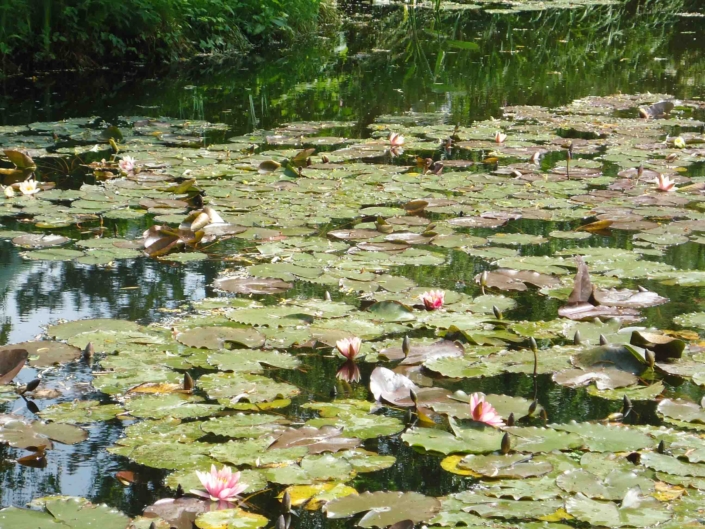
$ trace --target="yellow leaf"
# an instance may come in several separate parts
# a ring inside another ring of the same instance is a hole
[[[445,458],[441,461],[441,467],[445,470],[452,473],[465,476],[469,476],[481,479],[482,475],[466,469],[462,469],[458,468],[458,463],[463,459],[464,455],[452,455]]]
[[[340,483],[332,483],[320,483],[308,485],[294,485],[286,488],[278,497],[281,500],[285,492],[289,491],[292,506],[297,507],[306,504],[306,510],[316,510],[329,501],[342,497],[358,493],[355,489]]]
[[[672,485],[668,484],[664,482],[655,482],[655,492],[651,495],[655,498],[660,501],[665,502],[676,500],[685,494],[685,490],[682,486]]]
[[[591,232],[600,231],[604,230],[608,228],[613,224],[614,220],[602,220],[578,227],[575,231],[584,231]]]
[[[560,508],[553,513],[545,516],[537,518],[540,520],[548,522],[558,522],[564,520],[570,520],[574,518],[562,508]]]

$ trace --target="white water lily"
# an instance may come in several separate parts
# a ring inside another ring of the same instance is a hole
[[[19,184],[19,189],[22,194],[26,196],[35,194],[39,192],[40,190],[37,185],[36,181],[32,179],[24,181]]]
[[[10,186],[6,186],[8,187],[3,187],[4,196],[7,198],[13,198],[15,195],[14,189]]]

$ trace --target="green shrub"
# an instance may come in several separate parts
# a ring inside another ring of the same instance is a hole
[[[321,0],[3,0],[0,4],[0,56],[5,67],[23,65],[34,67],[39,65],[76,66],[102,63],[107,60],[172,60],[197,54],[230,53],[273,42],[287,42],[316,28]]]

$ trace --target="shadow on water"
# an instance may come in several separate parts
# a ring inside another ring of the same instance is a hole
[[[437,113],[448,123],[467,124],[499,114],[502,105],[562,105],[583,96],[652,91],[690,98],[705,97],[705,23],[702,18],[678,16],[681,12],[698,8],[682,0],[644,1],[621,5],[504,14],[465,10],[453,11],[414,10],[403,6],[372,6],[341,2],[349,16],[334,35],[305,41],[291,50],[225,61],[205,60],[152,70],[136,67],[83,72],[41,73],[37,77],[5,79],[0,88],[0,124],[9,125],[94,115],[112,122],[125,115],[167,116],[227,123],[233,135],[297,120],[355,120],[353,134],[363,138],[376,117],[410,111]],[[219,260],[173,265],[140,258],[103,268],[73,264],[24,261],[10,242],[0,242],[0,345],[32,339],[51,321],[95,317],[114,317],[147,323],[163,320],[186,302],[216,295],[210,285],[226,264]],[[131,515],[140,513],[145,504],[168,494],[160,482],[165,473],[136,465],[104,451],[121,435],[124,426],[118,420],[91,425],[89,441],[53,451],[47,469],[32,469],[5,462],[0,467],[0,505],[19,505],[46,493],[80,495],[115,506]],[[437,456],[420,456],[395,436],[368,442],[381,453],[395,453],[399,462],[389,470],[358,477],[352,484],[359,490],[413,490],[438,495],[467,488],[473,480],[439,471]],[[588,397],[584,391],[558,387],[541,378],[539,397],[551,421],[600,419],[620,409],[621,404]],[[419,283],[477,294],[474,277],[488,266],[465,252],[451,251],[452,258],[444,267],[401,267],[394,271]],[[291,407],[299,418],[310,412],[299,407],[307,401],[329,399],[338,361],[316,355],[306,360],[307,370],[317,373],[314,381],[297,370],[280,376],[304,390]],[[659,292],[672,300],[668,305],[647,311],[650,323],[669,324],[675,314],[705,308],[705,289],[658,286]],[[487,379],[447,383],[448,388],[533,397],[534,381],[525,375],[506,375]],[[77,398],[105,398],[89,389],[90,367],[79,364],[44,373],[48,383],[68,379]],[[661,260],[684,269],[705,269],[705,246],[690,243],[666,249]],[[522,310],[510,314],[513,319],[552,319],[560,302],[528,293],[520,296]],[[623,247],[628,243],[618,235],[579,241],[561,241],[521,248],[525,255],[548,255],[572,245]],[[564,223],[521,221],[509,223],[506,231],[539,235],[575,227]],[[142,480],[124,489],[112,475],[123,468],[138,471]],[[297,283],[292,295],[324,297],[324,287]],[[321,513],[307,513],[298,522],[299,528],[322,526]],[[652,405],[638,407],[641,422],[657,424]],[[19,400],[0,405],[4,411],[32,415]],[[140,232],[145,226],[116,222],[109,229]],[[17,457],[18,451],[0,445],[1,461]],[[356,397],[367,398],[366,385],[354,389]],[[3,218],[4,228],[13,229],[17,221]],[[680,390],[697,396],[699,390],[688,385]],[[273,505],[271,497],[261,498],[261,508]],[[371,366],[363,366],[363,382],[368,381]],[[77,229],[63,234],[80,239]],[[343,522],[325,522],[328,527],[342,526]],[[32,379],[32,369],[22,379]]]

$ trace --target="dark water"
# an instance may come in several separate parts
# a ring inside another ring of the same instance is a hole
[[[448,123],[470,124],[474,120],[500,115],[502,106],[524,104],[559,106],[582,96],[643,92],[668,93],[679,98],[705,98],[705,18],[678,16],[682,12],[703,11],[698,2],[667,0],[613,6],[514,14],[416,11],[395,6],[373,7],[344,2],[340,9],[349,15],[343,22],[287,51],[222,60],[211,58],[161,68],[109,65],[99,71],[42,73],[0,81],[0,125],[19,124],[95,115],[112,122],[123,115],[165,116],[228,123],[233,135],[299,120],[348,120],[358,122],[352,133],[363,137],[376,116],[408,112],[444,112]],[[185,265],[161,263],[142,258],[107,269],[72,264],[23,261],[11,243],[0,241],[0,345],[35,338],[50,321],[95,317],[116,317],[148,323],[165,317],[165,311],[214,294],[210,286],[225,264],[213,261]],[[57,493],[83,496],[115,506],[132,515],[140,513],[145,504],[167,494],[159,483],[163,473],[135,465],[100,450],[119,437],[123,425],[115,421],[91,426],[89,441],[52,451],[47,469],[31,469],[8,462],[0,463],[0,506],[21,505],[35,497]],[[436,458],[416,455],[396,437],[373,442],[379,453],[396,453],[399,462],[390,470],[363,476],[354,483],[359,490],[400,489],[437,495],[468,487],[472,481],[440,471]],[[618,410],[621,405],[587,397],[583,393],[542,383],[539,398],[553,420],[594,419]],[[457,281],[465,281],[467,293],[475,294],[472,277],[486,265],[456,251],[451,264],[444,268],[419,267],[400,271],[421,284],[453,288]],[[672,299],[668,305],[647,311],[651,323],[670,323],[674,314],[705,308],[705,289],[659,287],[659,293]],[[88,388],[90,368],[81,364],[45,374],[46,384],[69,381],[65,398],[104,398]],[[527,377],[512,375],[485,380],[470,389],[531,396],[534,383]],[[663,260],[684,269],[705,269],[704,245],[689,244],[671,248]],[[522,299],[525,314],[513,313],[511,318],[552,318],[556,309],[548,299]],[[295,372],[287,375],[291,382],[310,385],[294,405],[329,393],[328,381],[312,386]],[[571,226],[524,221],[511,226],[517,231],[539,234]],[[137,469],[143,481],[125,489],[113,477],[115,470]],[[333,380],[337,365],[318,359],[323,380]],[[32,416],[20,398],[0,408]],[[620,246],[620,240],[608,237],[580,244]],[[301,519],[299,527],[320,526],[319,513]],[[19,452],[0,445],[2,460],[16,458]],[[646,421],[654,421],[653,410],[646,406],[637,410]],[[117,222],[107,227],[121,232],[136,228]],[[311,294],[316,287],[299,285],[294,294]],[[550,253],[558,248],[543,245],[531,251]],[[470,42],[464,48],[449,44],[448,40]],[[27,368],[20,377],[26,382],[34,376]],[[9,219],[0,219],[5,227],[15,229]],[[696,393],[689,385],[681,391]]]

